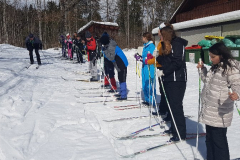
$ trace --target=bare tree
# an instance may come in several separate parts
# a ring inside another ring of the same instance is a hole
[[[38,25],[39,29],[39,37],[42,41],[42,32],[41,25],[42,21],[41,14],[41,0],[36,0],[38,15],[38,19],[39,25],[38,23],[39,27]]]
[[[9,39],[8,40],[7,26],[7,21],[6,10],[7,0],[4,0],[3,3],[3,28],[4,34],[5,40],[4,38],[4,43],[8,43]]]

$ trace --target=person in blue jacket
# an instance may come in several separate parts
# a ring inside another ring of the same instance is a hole
[[[123,52],[114,40],[110,39],[108,34],[105,31],[104,34],[101,36],[100,41],[103,46],[102,50],[105,58],[106,58],[113,63],[115,69],[117,70],[118,74],[118,78],[120,85],[120,92],[119,96],[121,96],[116,99],[118,100],[127,100],[127,88],[126,83],[127,71],[128,61],[124,53]]]
[[[151,33],[147,32],[143,34],[142,39],[144,44],[143,48],[142,57],[143,61],[142,62],[142,88],[144,95],[144,100],[143,104],[146,105],[153,104],[151,105],[155,106],[155,101],[153,97],[153,90],[152,85],[154,84],[154,93],[156,99],[156,83],[154,83],[155,77],[154,76],[155,69],[154,65],[151,65],[145,64],[145,59],[147,59],[148,54],[152,54],[150,55],[152,56],[155,49],[155,45],[153,44],[152,37]],[[149,76],[150,78],[150,86],[149,83]],[[150,88],[150,94],[149,92],[149,86]],[[149,96],[150,95],[150,98]]]

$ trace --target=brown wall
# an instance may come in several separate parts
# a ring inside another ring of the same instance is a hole
[[[240,10],[240,0],[229,0],[231,1],[225,0],[220,0],[218,1],[209,3],[195,7],[193,10],[187,12],[181,13],[176,16],[176,22],[181,22],[189,20],[211,16],[233,11],[238,10]]]

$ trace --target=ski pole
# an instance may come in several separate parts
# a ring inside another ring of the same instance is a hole
[[[109,81],[109,77],[108,79],[103,68],[101,66],[101,69],[104,75],[104,77],[106,77],[111,87],[112,89],[113,87],[110,80]],[[116,93],[116,90],[113,89],[115,93]]]
[[[160,81],[163,91],[165,97],[169,110],[172,117],[173,122],[175,127],[180,140],[182,143],[182,140],[179,133],[178,129],[176,125],[175,120],[172,113],[169,102],[167,98],[165,90],[163,84],[161,76],[159,77],[160,79]]]
[[[150,126],[149,130],[152,131],[154,131],[151,126],[152,112],[151,114],[152,110],[152,107],[149,102],[150,117],[149,122],[149,128]],[[151,82],[150,84],[151,78],[150,71],[150,67],[148,64],[149,81],[149,87],[148,85],[149,89],[149,97],[148,98],[150,103],[150,91],[151,85],[150,87]]]
[[[136,61],[135,65],[136,63],[136,103],[137,101],[137,85],[138,87],[137,82],[137,59],[135,59]],[[140,108],[141,110],[141,105]]]
[[[156,56],[155,56],[155,63],[154,63],[154,67],[156,68],[154,69],[154,77],[156,78],[154,80],[155,83],[154,83],[154,87],[156,87],[156,81],[158,81],[156,80],[157,76],[156,76],[156,69],[157,69],[157,66],[156,66]],[[155,104],[156,105],[155,107],[157,112],[157,116],[159,120],[159,124],[161,120],[160,120],[160,116],[158,111],[158,108],[157,108],[157,101],[156,101],[156,96],[155,96],[155,93],[153,94],[154,95]],[[156,89],[154,88],[153,90]],[[156,55],[156,54],[155,54]],[[151,114],[152,114],[152,113]]]
[[[199,67],[198,71],[199,75],[199,95],[198,110],[198,117],[197,130],[196,145],[196,152],[194,160],[200,160],[197,158],[198,152],[198,142],[199,138],[198,134],[199,132],[199,128],[200,114],[201,99],[201,70]],[[200,57],[199,59],[199,63],[201,64],[202,63],[202,59]]]

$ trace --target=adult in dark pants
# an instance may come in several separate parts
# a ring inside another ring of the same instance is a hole
[[[181,139],[186,139],[186,125],[183,108],[183,100],[186,88],[187,76],[186,64],[185,59],[185,53],[184,49],[188,42],[181,38],[176,36],[171,24],[164,24],[167,25],[160,30],[163,41],[163,45],[162,49],[163,53],[163,56],[158,56],[156,60],[162,65],[162,70],[157,71],[158,76],[161,76],[164,82],[164,86],[173,116],[172,119],[174,118],[180,137],[178,135],[173,120],[171,122],[171,126],[170,130],[173,137],[170,138],[170,141],[179,141],[181,137]]]
[[[34,62],[33,55],[33,51],[35,48],[35,53],[37,58],[38,64],[39,65],[41,65],[41,61],[39,53],[39,49],[42,49],[42,42],[36,37],[32,34],[30,34],[27,38],[25,42],[26,42],[26,45],[28,52],[29,50],[30,62],[32,65]]]

